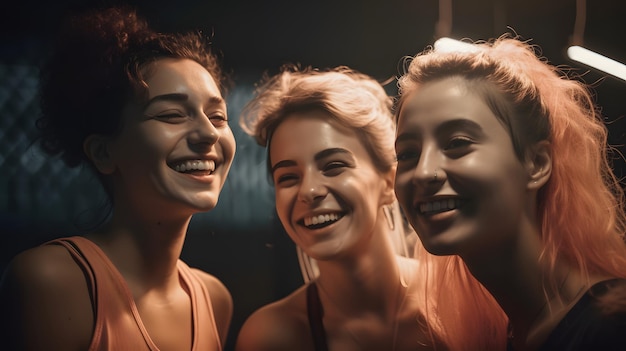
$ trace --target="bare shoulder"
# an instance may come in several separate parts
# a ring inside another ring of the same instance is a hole
[[[252,313],[244,323],[238,334],[235,351],[249,351],[312,350],[312,344],[310,330],[308,322],[306,304],[306,293],[305,288],[301,287],[290,295],[282,299],[264,306]]]
[[[201,279],[208,290],[212,300],[216,303],[228,303],[232,306],[232,297],[227,287],[216,277],[206,272],[196,268],[191,268],[192,271]]]
[[[225,285],[216,277],[208,273],[196,268],[190,268],[203,282],[209,293],[216,323],[222,344],[225,342],[231,322],[233,311],[233,302],[231,294]]]
[[[49,298],[55,300],[49,302],[63,302],[72,303],[73,292],[77,290],[84,293],[89,300],[88,289],[84,273],[64,247],[54,245],[46,245],[29,249],[15,256],[9,263],[4,273],[2,284],[3,291],[21,292],[16,298],[24,299],[35,298]],[[69,296],[65,294],[72,292]]]
[[[90,340],[93,323],[93,316],[89,291],[84,273],[64,247],[53,245],[45,245],[27,250],[15,256],[5,270],[0,287],[0,302],[7,313],[2,313],[3,325],[9,325],[13,328],[11,337],[26,348],[39,346],[51,348],[55,345],[70,350],[77,346],[86,348]]]

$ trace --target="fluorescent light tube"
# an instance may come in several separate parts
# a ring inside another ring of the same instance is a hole
[[[568,57],[573,60],[607,73],[626,81],[626,65],[595,52],[584,48],[580,46],[570,46],[567,50]]]
[[[435,41],[434,46],[435,51],[444,52],[473,52],[478,50],[474,45],[468,42],[464,42],[447,37],[443,37]]]

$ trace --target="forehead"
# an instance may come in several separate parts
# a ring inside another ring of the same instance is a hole
[[[359,157],[369,157],[365,147],[354,129],[343,126],[328,113],[323,111],[316,110],[312,111],[293,113],[287,116],[278,126],[273,133],[269,146],[269,151],[272,161],[276,163],[279,159],[296,158],[310,158],[316,153],[323,150],[333,148],[343,148],[350,151]]]
[[[398,122],[398,130],[413,127],[434,127],[449,120],[460,119],[466,119],[485,127],[496,124],[502,127],[500,120],[495,114],[487,96],[496,96],[492,86],[483,82],[472,82],[460,77],[450,77],[425,83],[409,94],[400,111]]]
[[[196,92],[216,96],[221,96],[221,94],[215,80],[209,72],[201,65],[195,61],[188,59],[162,58],[143,67],[142,70],[148,89],[149,98],[163,94]]]

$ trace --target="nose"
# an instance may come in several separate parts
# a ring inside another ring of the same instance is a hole
[[[435,147],[428,147],[423,149],[418,162],[413,172],[412,182],[415,184],[434,184],[444,182],[447,176],[446,173],[442,167],[442,156]]]
[[[209,118],[203,115],[201,115],[193,121],[193,125],[190,133],[189,134],[188,140],[191,146],[200,147],[209,147],[213,145],[218,141],[220,136],[217,128],[213,124]]]
[[[322,175],[315,171],[309,171],[302,175],[302,179],[298,193],[298,199],[308,204],[311,204],[322,199],[326,196],[328,192],[326,187],[321,179]]]

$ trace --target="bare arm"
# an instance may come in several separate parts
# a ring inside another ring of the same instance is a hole
[[[64,248],[55,246],[45,246],[28,250],[16,256],[5,270],[0,287],[0,302],[2,309],[0,316],[3,327],[3,342],[7,341],[11,349],[32,350],[87,350],[91,339],[93,327],[93,314],[88,290],[84,274]]]

